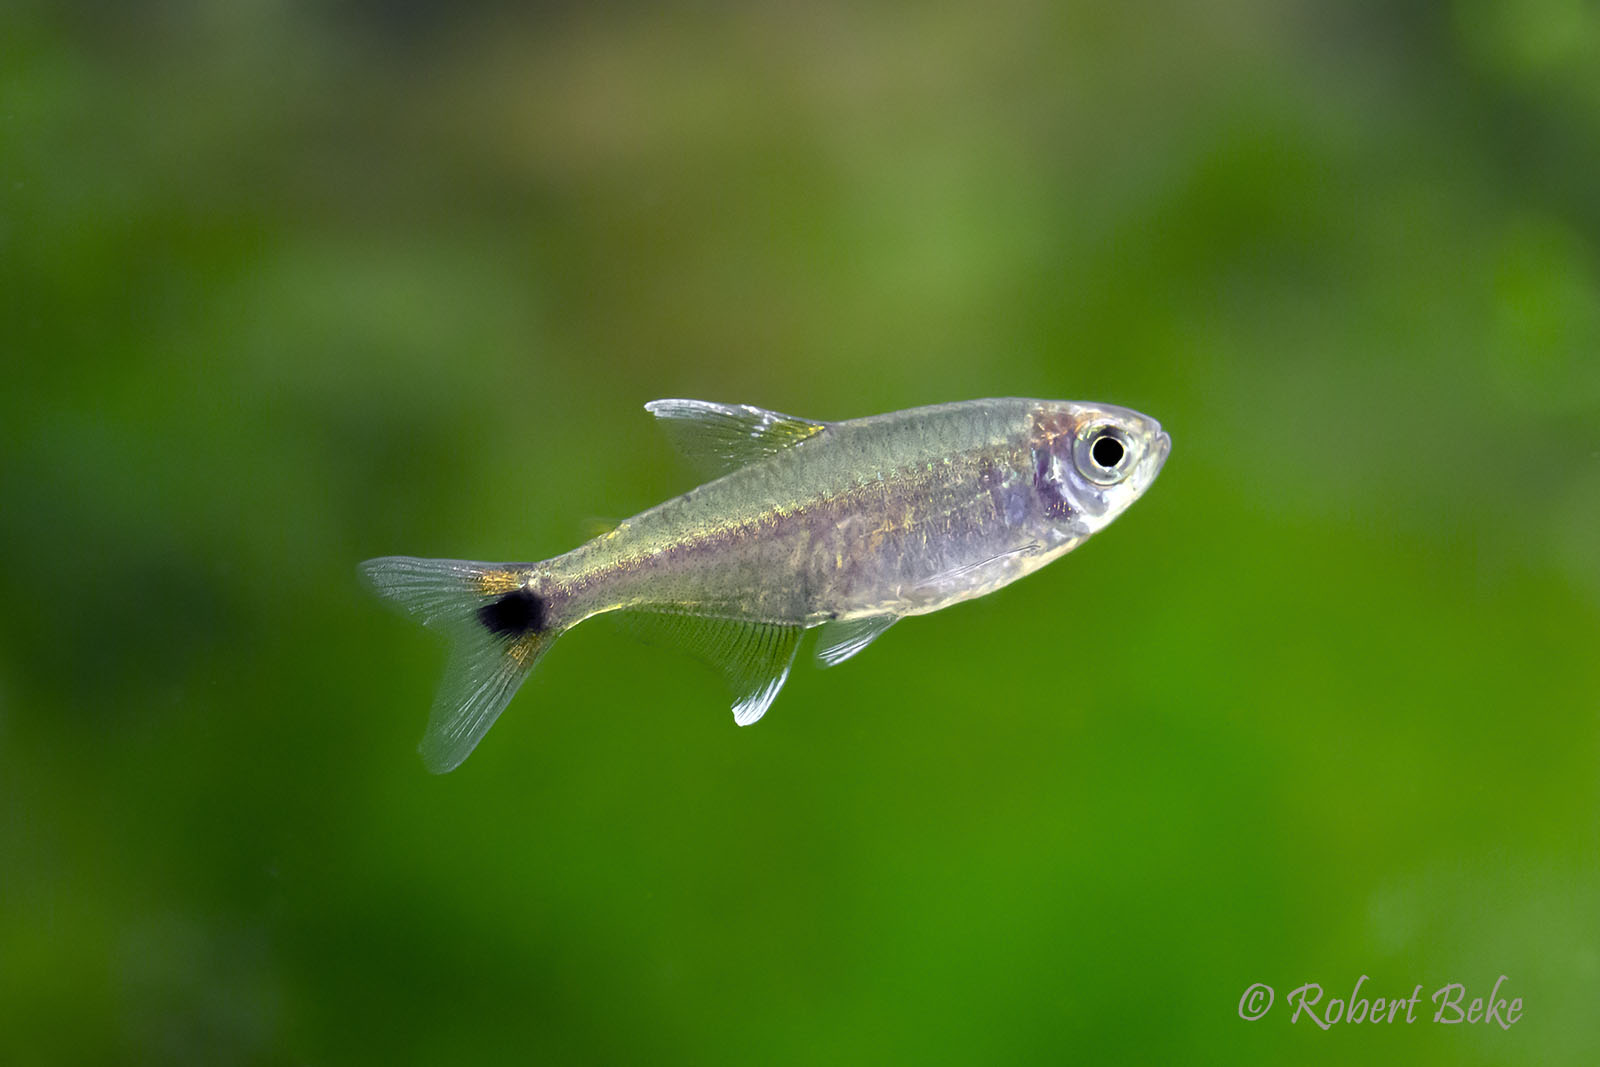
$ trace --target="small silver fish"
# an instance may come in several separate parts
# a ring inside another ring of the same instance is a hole
[[[817,422],[748,406],[673,399],[647,403],[687,457],[708,466],[715,479],[644,512],[562,556],[529,564],[389,557],[364,562],[360,570],[376,592],[454,639],[452,654],[419,751],[431,771],[448,772],[468,756],[556,637],[590,616],[617,611],[655,635],[683,645],[723,671],[735,691],[735,722],[746,726],[762,718],[788,676],[803,630],[822,627],[816,658],[827,667],[851,658],[899,620],[984,595],[1062,556],[1117,517],[1152,484],[1169,453],[1170,439],[1155,420],[1126,408],[1090,403],[995,399],[940,405],[839,422]]]

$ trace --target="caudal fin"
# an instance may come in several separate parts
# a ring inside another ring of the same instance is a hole
[[[528,586],[533,565],[387,556],[360,564],[360,573],[375,592],[428,627],[443,631],[451,640],[450,655],[419,751],[430,772],[443,773],[454,769],[472,752],[560,631],[546,626],[546,602]]]

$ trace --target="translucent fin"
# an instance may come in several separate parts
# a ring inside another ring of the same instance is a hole
[[[740,466],[771,455],[816,435],[826,428],[825,423],[790,416],[748,405],[728,405],[687,399],[664,399],[646,403],[646,409],[658,418],[675,446],[685,458],[708,474],[721,475]]]
[[[613,532],[621,524],[621,520],[595,516],[584,519],[580,526],[581,535],[586,540],[591,540]]]
[[[723,672],[735,696],[733,711],[738,726],[750,725],[762,717],[787,679],[803,631],[799,625],[754,622],[669,612],[631,611],[618,613],[618,621],[641,638],[684,650]]]
[[[397,609],[428,626],[441,626],[470,617],[485,604],[523,585],[532,566],[527,564],[500,564],[461,560],[397,557],[367,560],[359,566],[360,574],[371,589]]]
[[[430,772],[442,774],[453,769],[468,757],[508,704],[513,695],[555,638],[556,634],[531,634],[509,640],[481,629],[464,631],[456,638],[418,750]]]
[[[997,563],[1019,557],[1031,555],[1041,550],[1042,546],[1035,541],[1021,547],[972,563],[959,566],[932,576],[918,583],[915,588],[919,590],[940,590],[974,572]]]
[[[363,562],[360,572],[372,589],[407,614],[444,633],[453,641],[450,657],[419,750],[428,769],[441,774],[459,765],[473,750],[561,630],[545,626],[545,604],[529,584],[535,565],[389,557]]]
[[[830,667],[843,662],[864,649],[898,620],[899,616],[887,614],[846,620],[829,621],[823,625],[819,634],[815,657],[821,666]]]

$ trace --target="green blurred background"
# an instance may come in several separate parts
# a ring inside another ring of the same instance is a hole
[[[1591,2],[825,5],[9,1],[0,25],[0,1037],[3,1063],[441,1063],[1600,1062],[1600,8]],[[443,649],[359,589],[356,561],[389,552],[494,559],[549,556],[577,544],[589,518],[624,517],[694,484],[640,406],[661,395],[747,402],[824,419],[1003,394],[1107,400],[1153,413],[1176,441],[1161,481],[1114,529],[1047,571],[985,600],[906,625],[836,672],[802,665],[758,728],[735,729],[719,679],[695,663],[593,627],[563,639],[471,761],[436,779],[415,755]],[[1461,981],[1478,997],[1503,973],[1526,1013],[1515,1027],[1291,1025],[1284,996],[1308,980],[1341,997],[1361,974],[1380,997]],[[1239,998],[1256,981],[1278,990],[1267,1019],[1241,1021]]]

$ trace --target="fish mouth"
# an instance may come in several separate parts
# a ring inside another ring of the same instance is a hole
[[[1170,453],[1171,441],[1170,436],[1166,433],[1158,430],[1155,441],[1155,448],[1153,453],[1152,476],[1160,471]]]

